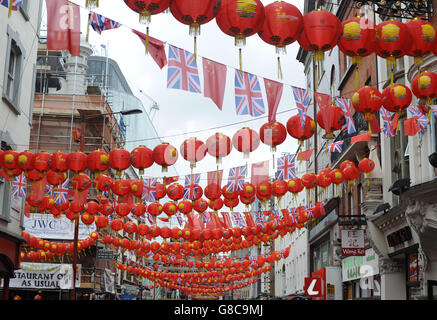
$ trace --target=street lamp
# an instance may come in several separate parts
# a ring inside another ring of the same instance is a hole
[[[116,112],[112,112],[103,114],[89,115],[87,116],[83,114],[81,116],[81,123],[80,146],[80,151],[83,152],[84,150],[84,142],[85,136],[86,120],[99,117],[116,114],[127,115],[139,114],[142,113],[142,109],[130,109]],[[76,271],[78,248],[78,237],[79,223],[79,219],[75,219],[74,240],[72,268],[73,273],[72,286],[73,286],[70,295],[70,300],[76,300]]]

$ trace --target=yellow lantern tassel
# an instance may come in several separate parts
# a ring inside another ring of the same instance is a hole
[[[11,16],[12,10],[13,0],[11,0],[9,1],[8,14],[8,18],[12,17]]]
[[[240,72],[244,71],[243,70],[242,61],[242,50],[243,49],[239,48],[239,58]]]
[[[315,68],[314,72],[315,74],[314,78],[315,76],[314,83],[315,91],[319,90],[318,89],[318,69],[316,64],[314,68]]]
[[[281,65],[280,57],[278,55],[278,78],[281,79],[283,78],[283,75]]]
[[[357,92],[359,88],[359,68],[357,64],[355,75],[355,86]]]
[[[194,36],[194,60],[197,64],[197,36]]]
[[[372,135],[371,124],[369,120],[368,125],[368,130],[370,135]]]
[[[87,9],[91,9],[98,8],[99,6],[99,0],[86,0],[86,7]]]
[[[147,27],[146,30],[146,35],[145,44],[146,54],[147,56],[149,49],[148,51],[149,45],[149,27]]]
[[[89,43],[90,26],[91,24],[91,12],[88,17],[87,33],[86,36],[86,42]]]

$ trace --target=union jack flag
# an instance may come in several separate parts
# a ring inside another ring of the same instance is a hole
[[[256,211],[255,214],[256,220],[255,218],[255,223],[260,226],[263,227],[264,227],[264,216],[262,212],[260,211]]]
[[[308,110],[308,109],[310,102],[310,96],[308,90],[305,89],[292,86],[293,95],[297,106],[302,126],[302,130],[306,129],[305,128],[306,117]]]
[[[12,1],[12,9],[13,11],[17,11],[18,9],[22,7],[22,0],[5,0],[1,0],[1,5],[5,6],[5,7],[9,8],[10,2],[11,1]]]
[[[250,266],[254,268],[257,266],[257,258],[254,256],[253,255],[250,259]]]
[[[23,173],[21,175],[17,176],[16,175],[14,179],[11,183],[11,195],[14,197],[19,197],[24,198],[26,197],[27,183],[26,177],[25,177]]]
[[[61,185],[59,188],[54,190],[54,197],[55,203],[67,203],[68,201],[69,182],[69,181],[68,177]]]
[[[244,182],[246,173],[246,166],[241,166],[239,167],[231,168],[229,172],[227,188],[227,191],[233,192],[234,191],[239,191],[243,189]]]
[[[390,112],[383,107],[381,107],[380,112],[381,117],[384,125],[382,129],[381,127],[382,132],[386,135],[386,137],[390,138],[394,136],[396,136],[396,131],[394,127],[393,129],[393,125]]]
[[[235,92],[236,114],[239,115],[251,115],[252,117],[256,117],[261,115],[265,113],[265,108],[260,84],[256,75],[251,74],[246,72],[242,72],[238,70],[235,70]]]
[[[233,217],[235,225],[241,228],[244,228],[246,225],[246,223],[242,216],[240,212],[233,212]]]
[[[45,190],[45,191],[48,195],[53,197],[54,193],[54,186],[49,184],[47,184]]]
[[[154,202],[156,199],[156,194],[157,178],[148,178],[143,180],[143,186],[142,199],[145,201],[150,202]]]
[[[437,117],[437,105],[432,105],[430,106],[432,114]]]
[[[416,107],[412,105],[408,108],[413,117],[417,119],[420,130],[420,134],[424,134],[424,131],[429,122],[429,121],[426,115],[425,115]]]
[[[155,219],[154,218],[150,213],[146,212],[145,214],[149,223],[152,225],[156,224],[155,223]]]
[[[191,53],[182,49],[169,45],[168,62],[168,79],[167,86],[168,88],[177,89],[183,90],[195,93],[201,93],[200,79],[198,74],[198,70],[194,55]]]
[[[298,223],[298,219],[297,210],[296,208],[292,208],[288,211],[290,211],[291,219],[291,223],[294,224]]]
[[[349,134],[356,133],[356,128],[353,119],[350,106],[351,106],[351,102],[350,99],[345,98],[341,97],[336,97],[336,101],[338,106],[343,110],[345,116],[346,122],[343,128],[342,127],[342,131],[347,131]]]
[[[306,210],[306,214],[307,218],[314,218],[314,208],[309,205],[306,205],[305,208]]]
[[[296,169],[295,164],[296,156],[295,154],[293,155],[286,155],[282,157],[278,158],[277,163],[277,179],[280,180],[288,180],[296,177]]]
[[[340,140],[340,141],[335,142],[324,147],[323,150],[324,151],[333,153],[332,152],[340,153],[342,152],[342,148],[343,146],[344,140]]]
[[[183,199],[188,200],[194,200],[197,196],[200,191],[200,185],[199,187],[200,179],[200,174],[195,174],[191,175],[191,174],[185,176],[185,185]]]
[[[101,15],[94,12],[90,12],[91,17],[90,24],[94,31],[95,31],[101,35],[102,31],[118,28],[122,25],[121,24],[111,19],[105,17]]]
[[[280,212],[277,210],[271,210],[272,216],[274,221],[274,225],[277,226],[280,224]]]
[[[180,226],[182,227],[184,223],[184,220],[182,215],[179,211],[176,215],[177,220]]]

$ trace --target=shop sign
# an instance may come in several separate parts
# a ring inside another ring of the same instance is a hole
[[[45,214],[33,213],[28,217],[24,216],[24,226],[27,233],[36,237],[45,239],[68,240],[74,239],[74,225],[64,214],[57,218],[50,214]],[[79,219],[79,228],[78,239],[81,240],[88,238],[90,233],[96,231],[96,227],[94,223],[88,226],[84,224]]]
[[[342,260],[342,282],[363,278],[370,277],[379,274],[379,260],[376,254],[373,249],[369,249],[365,251],[365,256],[354,256],[346,258]]]
[[[364,230],[341,230],[341,244],[342,256],[365,256],[364,235]]]
[[[33,289],[69,289],[72,285],[72,269],[71,265],[65,264],[34,263],[28,263],[22,262],[19,269],[14,271],[15,277],[10,279],[10,288]],[[76,287],[80,287],[81,269],[81,265],[77,265],[76,282]]]
[[[97,256],[96,256],[98,260],[101,260],[110,261],[114,260],[114,251],[105,249],[103,248],[98,248],[97,251]]]
[[[304,279],[305,290],[305,294],[310,297],[320,297],[322,293],[322,279],[318,277],[308,277]]]

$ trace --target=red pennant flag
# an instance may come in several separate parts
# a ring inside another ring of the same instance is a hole
[[[317,104],[319,108],[322,112],[321,113],[324,126],[326,128],[325,131],[327,134],[331,127],[332,119],[332,111],[328,109],[331,107],[331,97],[330,95],[314,92],[316,93],[314,93]]]
[[[404,120],[404,124],[405,136],[415,136],[420,130],[420,128],[418,122],[416,118],[412,118]]]
[[[305,151],[299,152],[297,159],[297,160],[302,161],[310,161],[311,159],[312,154],[314,149],[310,149]]]
[[[377,134],[381,132],[381,129],[378,121],[375,114],[372,114],[371,120],[370,123],[371,130],[372,134]]]
[[[208,172],[208,176],[207,179],[208,185],[212,184],[216,184],[221,188],[223,174],[223,170],[214,171]]]
[[[26,200],[25,205],[24,213],[27,218],[30,218],[31,208],[30,204],[29,204]]]
[[[211,229],[213,229],[217,227],[215,221],[215,219],[213,217],[213,213],[211,212],[205,212],[204,215],[207,219],[206,228]]]
[[[255,227],[256,226],[252,216],[250,212],[243,212],[244,216],[247,226],[251,227]]]
[[[10,181],[10,177],[9,176],[4,168],[0,169],[0,174],[6,181]]]
[[[211,98],[220,110],[222,110],[223,106],[224,97],[226,84],[226,79],[227,69],[226,65],[221,64],[210,60],[203,57],[204,90],[204,97]]]
[[[47,12],[47,50],[68,50],[72,56],[80,56],[80,7],[77,5],[67,0],[46,0]]]
[[[366,132],[366,133],[355,136],[351,138],[351,144],[353,144],[357,142],[364,141],[371,141],[371,136],[369,132]]]
[[[268,180],[269,176],[269,161],[265,161],[261,162],[252,164],[251,171],[251,183],[256,186],[259,183],[263,181]]]
[[[163,179],[163,183],[167,186],[173,183],[178,181],[179,180],[179,176],[174,176],[172,177],[164,177]]]
[[[272,80],[264,79],[265,84],[265,88],[267,96],[268,106],[269,121],[276,121],[276,115],[279,104],[280,103],[283,92],[283,84]]]
[[[149,42],[148,51],[149,53],[160,68],[161,70],[166,64],[167,66],[167,58],[166,56],[164,42],[161,41],[155,38],[149,36]],[[146,34],[140,32],[136,30],[132,29],[133,34],[134,33],[140,38],[144,45],[146,44]]]
[[[232,222],[230,216],[228,212],[221,212],[223,219],[223,223],[224,221],[225,228],[232,228]]]

